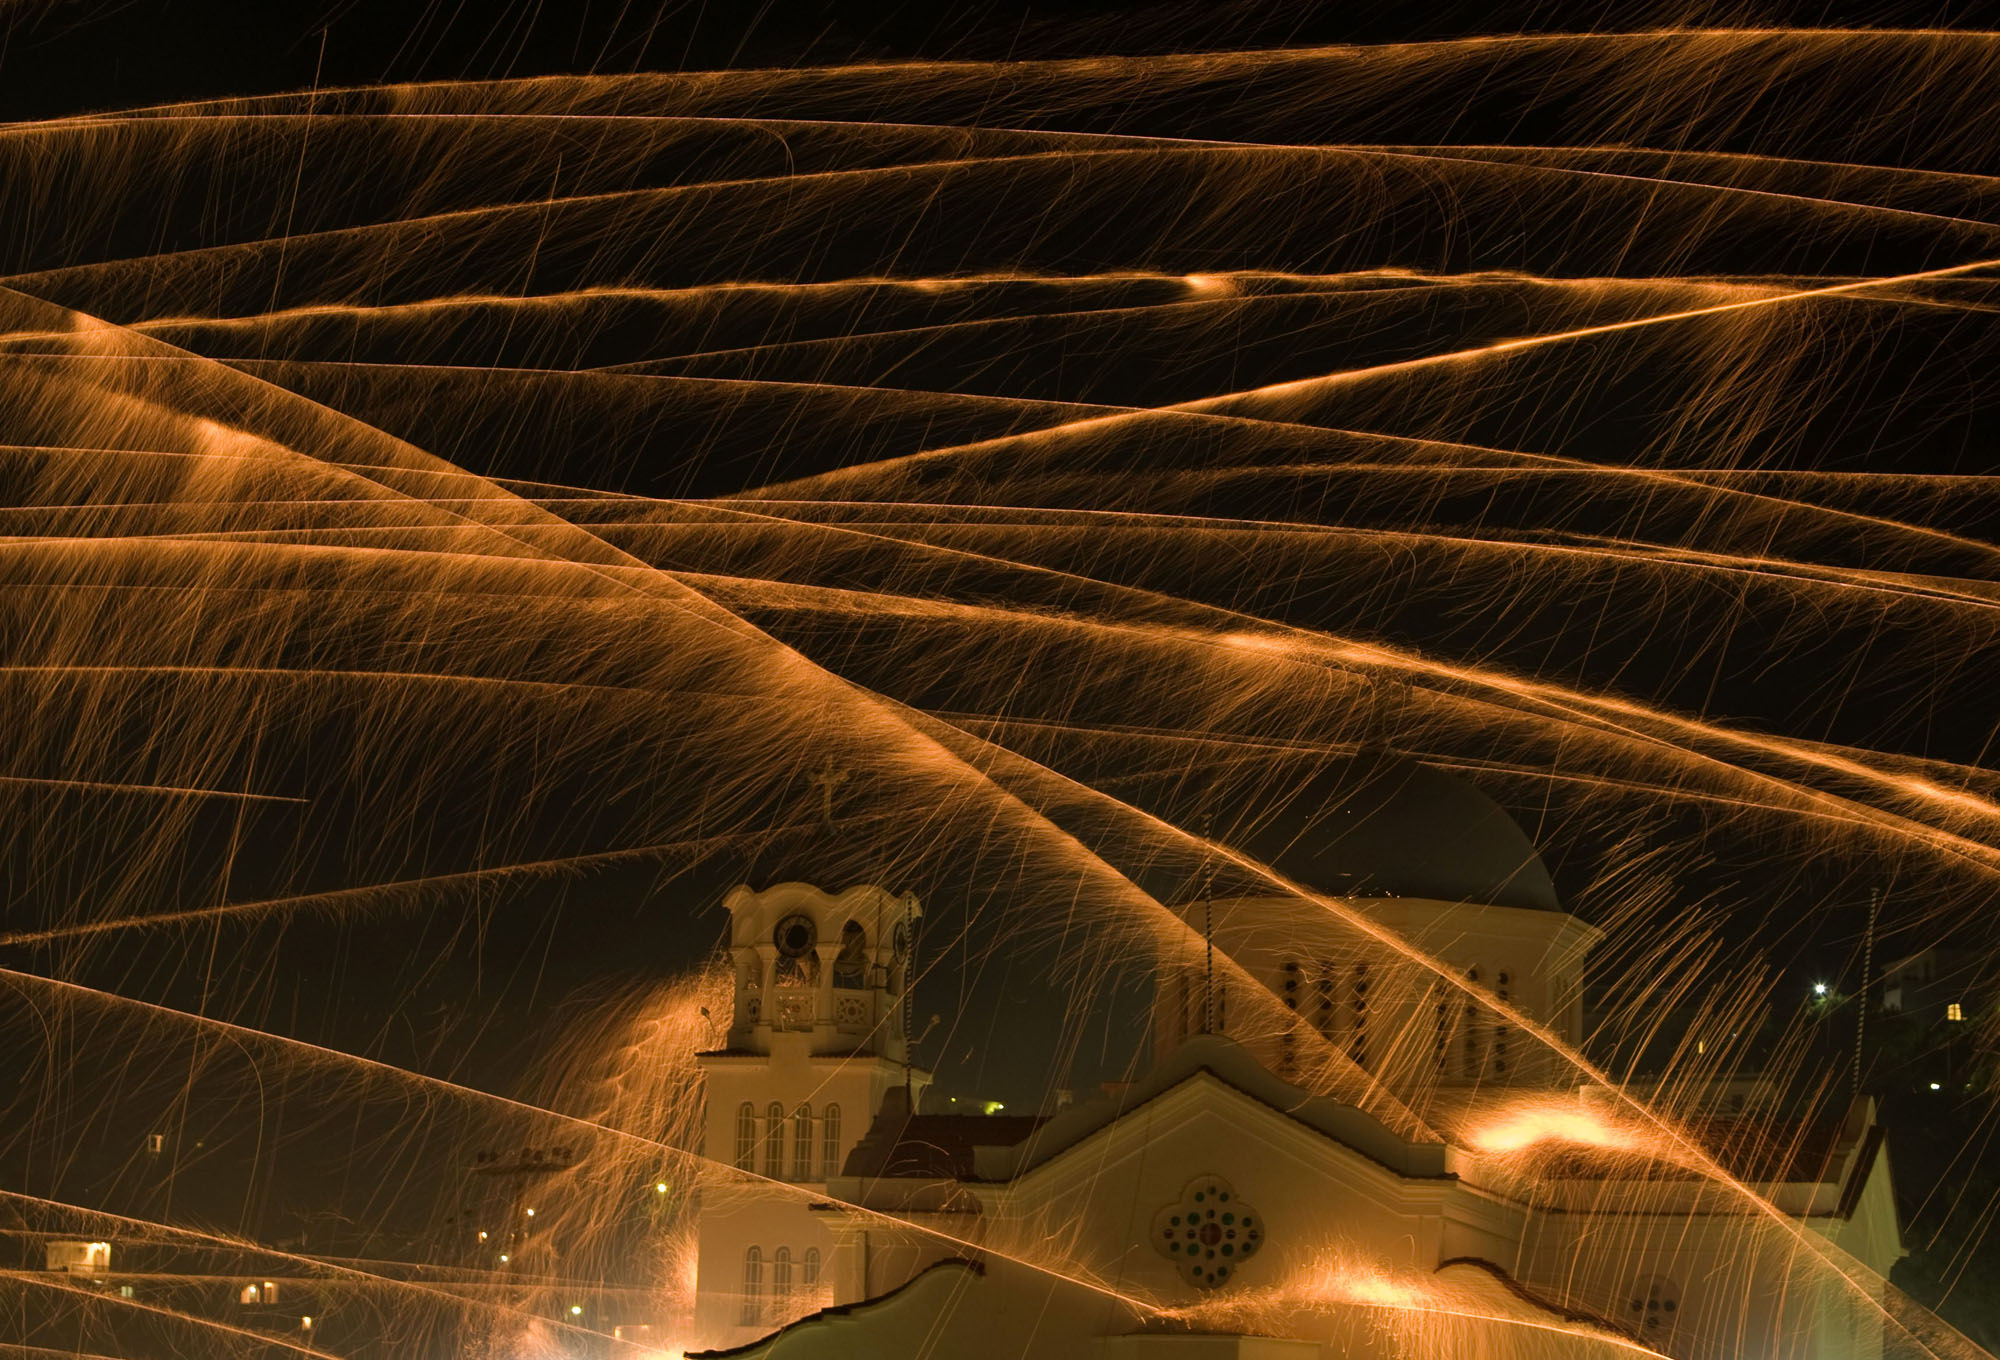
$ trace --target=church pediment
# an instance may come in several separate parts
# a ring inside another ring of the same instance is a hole
[[[1150,1296],[1192,1303],[1207,1296],[1276,1287],[1301,1260],[1335,1251],[1397,1269],[1421,1268],[1457,1179],[1445,1174],[1407,1175],[1340,1139],[1322,1124],[1264,1102],[1203,1067],[1133,1105],[1051,1155],[1041,1156],[1008,1181],[977,1187],[984,1202],[986,1240],[1004,1244],[1074,1244],[1078,1262],[1100,1272],[1109,1270]]]
[[[1402,1179],[1427,1179],[1449,1177],[1444,1144],[1414,1141],[1397,1134],[1365,1110],[1294,1087],[1262,1067],[1250,1053],[1228,1039],[1206,1036],[1185,1043],[1143,1079],[1116,1096],[1075,1108],[1056,1116],[1014,1147],[992,1149],[977,1160],[977,1179],[1006,1180],[1027,1175],[1116,1124],[1171,1096],[1216,1102],[1238,1119],[1267,1119],[1337,1145]]]

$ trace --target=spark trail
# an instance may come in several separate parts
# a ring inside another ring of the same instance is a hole
[[[942,1092],[993,1079],[1018,1111],[1072,1082],[1143,1076],[1127,995],[1214,964],[1243,1042],[1281,1044],[1302,1099],[1331,1100],[1413,1145],[1447,1143],[1467,1179],[1548,1222],[1589,1196],[1591,1156],[1644,1163],[1640,1249],[1667,1257],[1725,1212],[1744,1238],[1717,1270],[1838,1305],[1936,1357],[1975,1350],[1799,1216],[1704,1099],[1759,1067],[1777,1156],[1803,1157],[1852,1089],[1899,1101],[1889,1047],[1847,1037],[1848,1002],[1790,1006],[1802,975],[1869,997],[1888,958],[1943,943],[1965,956],[1958,1062],[1990,1064],[2000,789],[1982,692],[2000,643],[1991,446],[2000,180],[1991,104],[2000,38],[1981,32],[1671,29],[1335,47],[405,84],[189,103],[0,127],[0,349],[0,881],[7,886],[13,1043],[75,1055],[12,1092],[0,1166],[38,1168],[13,1203],[66,1204],[83,1176],[137,1233],[154,1163],[105,1150],[110,1130],[163,1129],[210,1154],[173,1173],[174,1210],[248,1148],[243,1222],[297,1196],[294,1166],[323,1166],[337,1247],[283,1259],[418,1271],[470,1220],[443,1165],[559,1132],[594,1150],[557,1170],[459,1179],[536,1187],[543,1258],[486,1263],[437,1288],[520,1336],[425,1335],[459,1357],[599,1341],[564,1289],[646,1315],[653,1349],[687,1350],[684,1306],[723,1287],[693,1275],[702,1201],[837,1206],[926,1249],[1009,1262],[1162,1325],[1191,1315],[1074,1231],[995,1220],[965,1231],[717,1162],[699,1138],[703,1068],[736,999],[705,965],[723,889],[790,876],[918,892],[928,914],[917,1005],[953,1015],[928,1051]],[[1606,936],[1592,960],[1597,1031],[1578,1034],[1389,921],[1398,899],[1325,889],[1238,841],[1327,771],[1387,759],[1434,767],[1505,799],[1555,866],[1565,909]],[[1306,1340],[1359,1309],[1391,1352],[1602,1344],[1640,1354],[1761,1354],[1747,1327],[1643,1344],[1588,1325],[1597,1255],[1580,1246],[1536,1270],[1552,1305],[1366,1267],[1248,1301],[1235,1323]],[[1226,932],[1195,929],[1189,886],[1223,878],[1425,1013],[1372,1055],[1278,996]],[[1455,1085],[1430,1053],[1433,1008],[1441,1046],[1482,1033],[1567,1091]],[[346,1353],[359,1360],[443,1303],[410,1284]],[[1213,786],[1246,809],[1225,833],[1159,791]],[[1018,1050],[966,1045],[997,1003],[1019,1012]],[[1954,1150],[1976,1158],[2000,1119],[1970,1098]],[[992,997],[1000,974],[1046,988],[1047,1006]],[[1673,1056],[1643,1071],[1631,1035]]]

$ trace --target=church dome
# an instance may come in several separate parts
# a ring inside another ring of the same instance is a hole
[[[1184,829],[1201,832],[1258,860],[1289,880],[1329,894],[1363,897],[1410,897],[1561,912],[1551,876],[1530,838],[1503,808],[1469,783],[1437,767],[1403,756],[1377,751],[1329,761],[1243,771],[1218,770],[1197,789],[1183,781],[1162,800],[1139,794],[1139,800]],[[1222,873],[1209,890],[1220,896],[1249,896],[1270,891],[1247,874]],[[1169,890],[1173,899],[1187,900],[1199,891],[1184,878]]]
[[[1503,808],[1461,778],[1411,759],[1380,755],[1355,758],[1320,772],[1274,806],[1236,844],[1289,879],[1322,891],[1360,896],[1415,897],[1561,911],[1551,878],[1532,841]]]

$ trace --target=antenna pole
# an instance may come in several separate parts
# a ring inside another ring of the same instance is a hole
[[[1206,844],[1211,840],[1212,818],[1205,813],[1203,819],[1204,859],[1202,892],[1204,917],[1205,965],[1203,1034],[1213,1034],[1215,1026],[1214,984],[1214,955],[1212,925],[1213,858],[1211,845]]]
[[[1881,901],[1881,889],[1870,890],[1869,914],[1864,939],[1864,958],[1857,1012],[1856,1045],[1852,1076],[1852,1092],[1855,1097],[1860,1096],[1863,1076],[1863,1060],[1866,1020],[1869,1007],[1872,972],[1872,959],[1877,918]]]
[[[918,1040],[914,1030],[914,986],[917,973],[918,945],[918,927],[905,908],[905,920],[909,941],[908,957],[906,961],[902,1000],[905,1047],[904,1065],[906,1108],[910,1115],[915,1115],[912,1076],[914,1048]]]

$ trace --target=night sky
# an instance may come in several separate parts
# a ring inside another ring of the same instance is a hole
[[[481,3],[226,3],[210,0],[93,5],[29,1],[0,7],[0,118],[23,120],[172,101],[395,81],[814,65],[910,58],[1070,57],[1200,47],[1230,49],[1690,21],[1695,7],[1362,4],[1357,6],[908,4]],[[497,888],[465,911],[357,922],[313,914],[231,931],[224,960],[174,956],[198,935],[138,935],[94,945],[68,958],[75,976],[137,981],[156,999],[492,1090],[509,1090],[552,1035],[617,989],[670,976],[707,956],[725,927],[718,894],[738,877],[775,877],[772,863],[726,857],[665,881],[648,869],[612,866],[570,879]],[[510,1136],[503,1126],[440,1119],[412,1138],[419,1114],[391,1091],[303,1077],[283,1108],[292,1124],[276,1167],[251,1158],[248,1104],[185,1112],[216,1141],[189,1162],[174,1209],[281,1239],[299,1232],[416,1234],[431,1215],[424,1179],[471,1143]],[[1086,1087],[1125,1074],[1138,1049],[1139,975],[1112,971],[1074,1057],[1051,1061],[1062,994],[1050,977],[1053,941],[1007,950],[957,927],[941,932],[917,1010],[944,1018],[929,1054],[945,1090],[1033,1107],[1055,1086]],[[1770,636],[1746,627],[1693,665],[1681,639],[1634,646],[1617,672],[1624,683],[1691,710],[1723,689],[1730,720],[1783,725],[1801,684],[1879,641],[1833,631],[1769,664]],[[1815,738],[1881,742],[1945,759],[1990,760],[1991,691],[1979,688],[1980,657],[1968,653],[1954,683],[1869,694],[1816,718]],[[583,454],[506,463],[485,470],[657,494],[715,494],[821,468],[809,448],[754,468],[722,459],[669,468]],[[1901,470],[1991,472],[1996,429],[1992,410],[1941,413],[1919,431],[1885,425],[1874,456]],[[1789,940],[1786,965],[1801,979],[1851,967],[1866,899],[1854,874],[1809,863],[1784,870],[1784,892],[1844,892],[1810,941]],[[57,1178],[78,1200],[136,1191],[130,1149],[143,1129],[93,1127],[84,1087],[61,1093],[90,1137]],[[1465,90],[1438,92],[1454,142],[1532,142],[1563,114]],[[1608,679],[1556,653],[1580,625],[1563,601],[1515,621],[1506,643],[1518,661]],[[1959,6],[1824,5],[1756,8],[1759,16],[1813,22],[1953,22]],[[1689,869],[1688,898],[1753,897],[1772,886],[1763,866],[1727,855]],[[1490,622],[1464,601],[1415,619],[1439,649],[1478,643]],[[202,1065],[232,1062],[219,1048],[174,1071],[151,1070],[135,1048],[128,1079],[168,1091]],[[440,451],[480,434],[416,412],[405,434]],[[1588,882],[1594,866],[1555,851],[1552,869],[1565,892]],[[1844,411],[1820,412],[1829,440],[1870,438]],[[1143,391],[1148,376],[1137,362],[1102,379],[1120,396]],[[246,1001],[229,996],[231,975],[276,979]],[[1888,230],[1854,247],[1855,258],[1900,248]],[[965,884],[889,884],[948,901]],[[245,888],[269,868],[255,844],[244,855]],[[1523,799],[1513,809],[1533,831],[1539,809]],[[108,1025],[103,1042],[116,1048],[133,1036]],[[1320,603],[1288,604],[1309,625]],[[1893,888],[1900,866],[1882,865],[1881,886]],[[1496,442],[1510,413],[1493,415]]]

